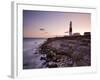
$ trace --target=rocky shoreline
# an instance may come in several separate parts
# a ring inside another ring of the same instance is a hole
[[[91,38],[88,34],[88,36],[70,36],[62,37],[48,38],[46,42],[45,40],[45,43],[40,46],[39,49],[40,54],[44,55],[41,58],[41,60],[45,60],[46,61],[42,64],[45,65],[46,65],[47,68],[51,68],[62,67],[70,67],[85,66],[91,66]]]

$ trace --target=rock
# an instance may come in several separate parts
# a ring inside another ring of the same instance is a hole
[[[54,59],[52,58],[56,56],[56,53],[52,51],[51,51],[47,53],[47,58],[50,59]]]
[[[40,60],[46,60],[46,57],[41,57]]]
[[[50,61],[47,65],[48,68],[55,68],[59,66],[55,63],[51,62]]]
[[[75,51],[74,53],[73,51],[72,57],[75,61],[81,59],[83,57],[81,53],[77,51]]]
[[[44,62],[43,64],[42,62],[42,65],[46,65],[47,63],[48,62]]]
[[[77,66],[89,66],[84,60],[80,59],[81,60],[76,61]]]
[[[76,37],[72,36],[71,37],[67,36],[69,37],[51,38],[49,39],[41,46],[40,51],[41,54],[46,54],[46,55],[45,59],[44,57],[41,57],[41,60],[45,60],[47,65],[47,67],[51,68],[56,67],[66,67],[81,66],[87,66],[91,65],[91,49],[90,51],[91,46],[90,42],[90,38],[82,36],[74,36]]]
[[[73,66],[74,62],[72,58],[68,58],[67,60],[67,64],[69,67]]]

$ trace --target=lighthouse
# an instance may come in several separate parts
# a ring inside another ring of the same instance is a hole
[[[69,36],[72,36],[72,21],[70,21],[69,28]]]

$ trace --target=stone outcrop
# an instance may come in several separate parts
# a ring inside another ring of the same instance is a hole
[[[45,54],[46,56],[41,58],[41,60],[45,60],[45,64],[48,68],[63,67],[70,67],[85,66],[90,66],[91,64],[91,40],[90,36],[69,36],[67,37],[53,38],[49,38],[44,44],[40,46],[39,50],[41,54]]]

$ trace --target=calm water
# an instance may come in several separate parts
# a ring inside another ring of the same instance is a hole
[[[40,54],[39,54],[38,50],[39,46],[43,44],[46,40],[47,39],[37,39],[33,38],[35,39],[24,39],[23,42],[23,69],[29,69],[42,68],[46,66],[42,64],[45,62],[42,60],[40,60],[40,59],[42,55]]]

